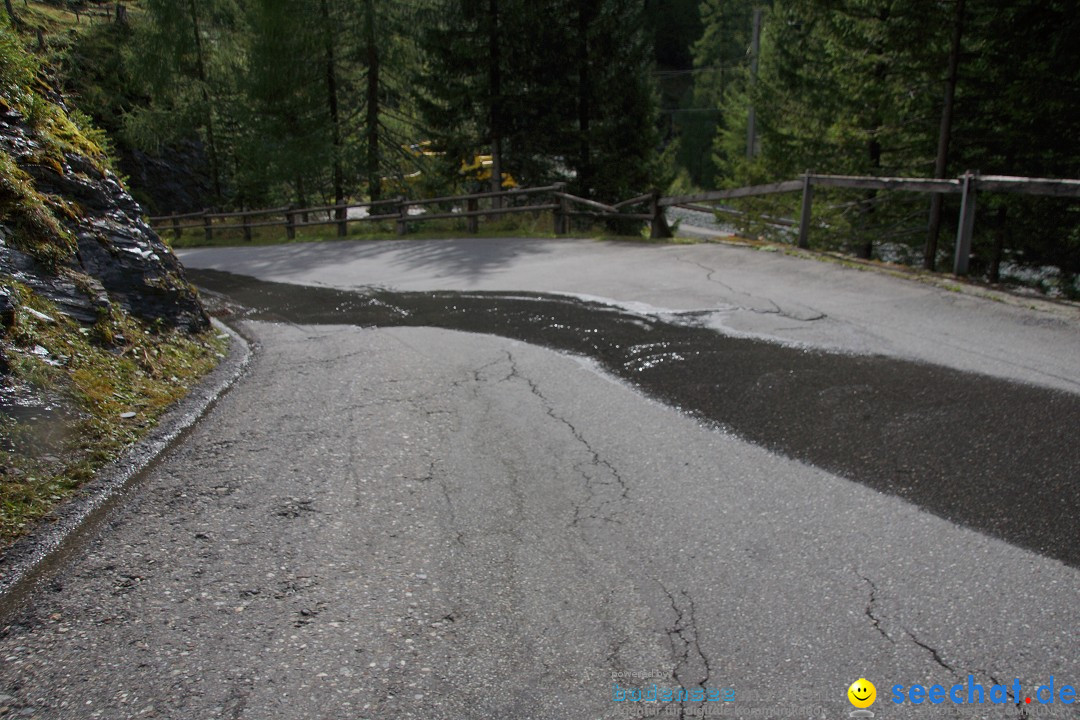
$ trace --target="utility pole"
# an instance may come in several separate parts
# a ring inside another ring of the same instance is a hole
[[[759,66],[760,42],[760,37],[763,12],[761,8],[753,8],[753,23],[751,47],[750,88],[751,95],[748,113],[747,140],[746,153],[747,160],[752,160],[756,152],[756,114],[752,96],[754,87],[756,86]]]
[[[955,0],[954,16],[943,106],[934,171],[934,178],[944,178],[946,172],[958,74],[959,58],[963,27],[965,0]],[[929,270],[935,269],[942,210],[943,195],[934,192],[931,197],[931,201],[927,243],[924,254],[924,267]]]

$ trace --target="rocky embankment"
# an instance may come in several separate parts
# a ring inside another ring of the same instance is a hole
[[[160,415],[216,363],[224,349],[223,339],[209,331],[209,319],[177,258],[142,218],[143,213],[112,169],[102,136],[51,87],[11,34],[0,32],[0,235],[0,546],[27,532],[103,467],[152,428]],[[0,550],[0,576],[6,558]]]
[[[142,219],[142,211],[116,177],[97,160],[69,151],[58,157],[43,152],[43,143],[18,109],[0,107],[0,151],[8,156],[46,206],[62,210],[52,213],[75,246],[73,252],[55,262],[29,242],[19,242],[20,223],[6,214],[0,218],[0,275],[18,280],[56,304],[61,311],[85,324],[93,324],[114,303],[138,318],[193,330],[204,329],[209,322],[176,257]],[[9,289],[0,288],[0,308],[10,308],[13,300]],[[57,247],[63,242],[61,238],[35,238],[37,244],[51,240]]]

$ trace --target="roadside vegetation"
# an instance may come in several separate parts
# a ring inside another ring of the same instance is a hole
[[[673,113],[679,139],[679,182],[686,188],[727,188],[796,178],[806,170],[826,174],[913,177],[956,177],[969,170],[984,174],[1078,179],[1080,172],[1080,46],[1073,41],[1080,29],[1074,3],[1063,0],[989,0],[982,2],[897,3],[890,0],[846,0],[826,4],[815,0],[706,0],[700,4],[701,34],[693,46],[679,106],[700,111]],[[1022,285],[1073,298],[1080,296],[1080,200],[987,193],[978,197],[971,275],[995,283]],[[932,269],[949,266],[959,214],[959,196],[949,196],[936,208],[929,196],[900,192],[815,189],[814,215],[820,229],[811,236],[816,247]],[[730,220],[750,234],[790,241],[790,233],[757,220],[763,214],[778,218],[799,218],[798,193],[730,202],[748,216]],[[760,11],[759,53],[752,53],[755,10]]]
[[[415,220],[408,223],[409,229],[407,235],[397,235],[395,220],[354,222],[348,224],[348,233],[345,237],[338,236],[334,224],[314,227],[298,227],[293,238],[288,238],[284,227],[256,227],[250,229],[251,239],[246,241],[235,221],[213,223],[212,239],[207,240],[202,227],[182,229],[178,237],[172,230],[164,229],[161,236],[172,248],[223,247],[251,247],[311,242],[387,240],[402,241],[471,237],[490,238],[556,238],[552,213],[546,211],[519,215],[505,215],[492,219],[482,219],[477,233],[470,233],[465,219],[447,219]],[[617,238],[627,240],[655,242],[686,242],[686,238],[651,240],[645,223],[639,233],[630,235],[613,234],[610,228],[598,223],[575,222],[568,236],[582,238],[607,239]]]
[[[214,331],[190,333],[132,317],[116,302],[100,305],[95,323],[79,323],[46,298],[42,286],[69,286],[92,298],[101,286],[75,268],[75,241],[64,222],[83,217],[87,210],[71,199],[39,191],[30,170],[44,169],[62,176],[64,161],[75,156],[97,169],[111,168],[110,143],[86,115],[65,107],[51,80],[56,70],[56,43],[74,33],[74,14],[38,3],[19,3],[19,30],[12,28],[7,17],[0,18],[0,109],[25,132],[31,152],[16,159],[4,150],[0,156],[0,267],[23,269],[0,271],[0,548],[21,535],[154,426],[161,414],[218,362],[228,343]],[[16,259],[16,252],[30,256],[35,264],[29,270]],[[22,143],[18,134],[5,135],[5,142]]]
[[[76,18],[70,9],[104,7],[91,2],[17,4],[16,11],[44,28],[44,52],[55,59],[67,88],[126,158],[146,152],[178,170],[165,178],[193,177],[191,192],[164,194],[133,168],[137,195],[150,214],[332,204],[400,195],[428,197],[516,184],[534,187],[562,180],[575,195],[611,203],[654,188],[675,194],[791,179],[803,172],[881,176],[954,177],[966,171],[1040,177],[1079,177],[1080,54],[1078,17],[1066,0],[906,3],[891,0],[770,0],[685,0],[634,2],[418,0],[403,4],[367,0],[199,0],[124,0],[123,20]],[[1080,209],[1076,200],[988,194],[979,197],[971,274],[993,283],[1020,284],[1071,297],[1080,291]],[[960,201],[951,195],[935,207],[928,196],[896,192],[824,190],[815,199],[813,244],[822,249],[930,268],[942,267],[951,254]],[[793,194],[731,201],[745,217],[720,216],[751,236],[790,242],[790,234],[760,219],[797,217],[799,197]]]
[[[2,335],[9,372],[0,377],[5,402],[0,402],[0,538],[0,547],[23,533],[107,464],[154,427],[160,415],[218,362],[227,348],[227,338],[213,331],[199,335],[149,326],[117,310],[103,316],[90,328],[79,325],[21,283],[3,280],[17,301],[12,323]]]

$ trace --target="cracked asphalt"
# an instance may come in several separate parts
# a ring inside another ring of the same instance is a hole
[[[92,539],[25,596],[0,626],[0,707],[15,717],[68,718],[546,718],[685,717],[726,704],[706,701],[649,705],[612,701],[613,685],[734,689],[726,715],[749,717],[839,717],[849,712],[846,687],[861,676],[878,685],[878,716],[987,718],[989,707],[887,704],[891,684],[1020,683],[1028,691],[1054,677],[1058,685],[1080,681],[1080,571],[1055,559],[949,521],[896,496],[771,450],[644,395],[587,359],[507,338],[434,328],[304,324],[263,319],[240,323],[258,345],[248,373],[144,478]],[[908,289],[885,277],[880,291],[896,316],[938,306],[914,344],[916,355],[982,323],[998,330],[949,364],[1060,390],[1078,381],[1073,320],[919,287]],[[668,303],[636,295],[635,284],[693,276],[719,289],[681,253],[640,268],[617,300],[681,309],[734,304],[690,280],[671,294],[700,294],[712,303]],[[754,288],[757,309],[786,308],[795,315],[812,294],[827,299],[829,283],[865,283],[867,274],[829,266],[820,274],[806,270],[809,289]],[[469,276],[465,244],[438,269],[430,259],[424,283],[513,283],[519,260],[491,263]],[[863,312],[817,303],[822,344],[858,330]],[[303,275],[324,261],[327,278],[341,272],[343,247],[315,248]],[[1024,704],[994,707],[993,717],[1025,717]],[[901,342],[903,334],[881,328],[867,343]],[[793,282],[788,258],[774,258],[780,283]],[[720,280],[735,288],[748,280],[736,272]],[[697,260],[722,267],[730,252]],[[733,310],[723,321],[751,321]],[[777,313],[747,313],[771,322]]]
[[[335,242],[280,246],[189,249],[179,253],[186,267],[224,270],[269,281],[348,289],[382,287],[400,291],[462,290],[543,292],[602,298],[635,309],[697,313],[704,324],[730,335],[756,337],[794,345],[907,359],[1080,393],[1080,311],[1031,299],[992,295],[994,301],[934,286],[828,262],[814,262],[781,253],[721,244],[676,245],[578,240],[473,238],[460,240]]]

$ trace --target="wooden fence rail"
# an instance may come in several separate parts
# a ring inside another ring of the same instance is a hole
[[[159,234],[171,231],[178,240],[185,230],[202,230],[209,243],[216,232],[241,231],[248,242],[252,239],[251,229],[267,227],[284,227],[288,238],[293,240],[297,228],[336,225],[338,236],[346,236],[349,223],[390,221],[395,223],[397,234],[406,235],[409,222],[439,219],[466,218],[469,232],[478,232],[478,218],[524,212],[558,211],[562,205],[553,201],[515,204],[519,198],[554,193],[562,190],[563,184],[549,186],[455,196],[415,199],[400,197],[384,200],[298,208],[292,206],[231,212],[214,212],[207,210],[200,212],[149,217],[148,222]],[[449,211],[414,213],[411,209],[442,204],[452,206]],[[481,209],[479,200],[493,200],[492,206]],[[349,216],[351,210],[367,210],[366,214]],[[326,217],[310,218],[325,213]],[[266,218],[254,222],[254,218]]]
[[[249,242],[252,228],[285,227],[288,238],[293,239],[297,228],[336,225],[338,236],[346,236],[348,223],[370,221],[393,221],[399,236],[407,233],[409,224],[426,220],[464,218],[470,233],[478,232],[480,218],[519,213],[553,212],[555,234],[568,234],[573,216],[650,223],[652,238],[671,237],[664,212],[671,207],[744,216],[746,212],[715,204],[724,200],[794,192],[802,192],[799,220],[761,216],[767,224],[798,228],[797,243],[800,248],[809,248],[809,233],[813,221],[813,187],[879,190],[962,195],[952,271],[959,276],[968,274],[977,192],[1003,192],[1080,199],[1080,179],[1056,179],[990,175],[986,176],[970,171],[956,179],[852,176],[819,174],[807,172],[798,179],[687,195],[663,197],[655,191],[612,204],[568,194],[561,183],[548,186],[423,199],[399,198],[303,208],[283,207],[226,213],[204,212],[149,217],[150,225],[159,233],[171,230],[178,239],[185,230],[203,230],[208,243],[218,231],[239,230]],[[417,213],[411,209],[440,205],[445,208]],[[647,212],[628,212],[629,208],[647,203]],[[349,217],[349,210],[367,209],[367,214]],[[326,218],[310,219],[310,215],[327,214]],[[481,200],[490,200],[489,207],[481,207]],[[382,207],[386,212],[371,212]]]
[[[802,193],[799,219],[795,221],[781,218],[766,218],[770,224],[788,225],[798,227],[798,247],[809,248],[809,233],[812,221],[813,187],[883,190],[961,195],[961,210],[958,224],[953,265],[954,275],[968,274],[974,225],[977,191],[990,192],[1005,192],[1067,198],[1080,198],[1080,180],[1019,177],[1011,176],[980,176],[977,172],[969,171],[959,178],[953,179],[852,176],[815,174],[808,171],[800,179],[768,184],[683,196],[661,198],[660,205],[668,207],[687,207],[698,211],[709,207],[699,204],[728,199],[798,191]],[[721,212],[731,211],[731,208],[715,208]]]

